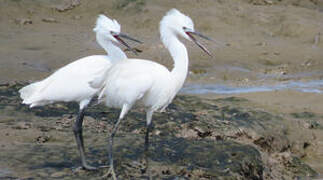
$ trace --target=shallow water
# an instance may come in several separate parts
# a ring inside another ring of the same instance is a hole
[[[210,94],[208,93],[215,94],[236,94],[245,93],[260,92],[264,92],[282,90],[294,90],[302,92],[311,93],[323,93],[323,80],[316,80],[312,81],[305,82],[297,81],[291,81],[284,83],[277,84],[271,85],[249,86],[239,86],[239,87],[222,84],[189,84],[182,88],[180,92],[183,94]]]

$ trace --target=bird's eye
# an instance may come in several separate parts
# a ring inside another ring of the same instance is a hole
[[[184,31],[188,29],[188,28],[184,26],[183,29]]]

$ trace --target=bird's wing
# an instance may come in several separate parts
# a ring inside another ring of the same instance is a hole
[[[99,101],[105,100],[108,105],[113,106],[121,106],[125,103],[130,104],[134,103],[137,100],[143,97],[148,90],[152,87],[154,81],[153,76],[149,73],[151,73],[148,66],[145,68],[144,64],[139,66],[140,63],[136,63],[132,60],[122,63],[115,64],[106,74],[106,81],[104,82],[104,86],[100,92],[99,97]]]
[[[26,88],[21,89],[21,97],[24,98],[24,103],[31,104],[37,101],[68,101],[79,101],[83,98],[88,98],[93,95],[95,90],[88,85],[88,81],[97,76],[103,71],[106,67],[111,65],[110,61],[104,56],[98,56],[91,56],[80,59],[69,64],[59,69],[51,75],[45,79],[32,85],[26,86]]]
[[[90,80],[89,78],[89,82],[88,82],[91,87],[95,89],[101,89],[104,85],[104,81],[105,83],[107,73],[110,68],[110,66],[107,66],[103,68],[98,71],[95,76],[93,76]]]

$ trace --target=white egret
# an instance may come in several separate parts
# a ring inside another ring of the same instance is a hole
[[[130,46],[119,37],[123,37],[138,42],[140,42],[120,32],[120,26],[116,20],[113,20],[103,15],[99,15],[97,19],[95,28],[93,30],[96,34],[96,39],[98,43],[109,54],[105,55],[94,55],[85,57],[75,61],[61,68],[45,79],[26,86],[19,90],[20,96],[23,100],[22,104],[27,104],[31,107],[41,106],[57,102],[79,102],[79,112],[73,128],[74,133],[81,158],[82,167],[89,170],[93,170],[95,168],[87,164],[85,156],[82,131],[82,127],[84,112],[91,100],[99,91],[99,89],[90,87],[89,82],[96,78],[103,76],[105,71],[114,63],[121,61],[127,58],[126,54],[117,46],[113,43],[121,43],[131,50]]]
[[[113,138],[117,132],[118,126],[121,121],[136,102],[140,101],[144,105],[146,113],[146,125],[147,129],[145,137],[145,149],[148,149],[149,143],[149,133],[151,126],[151,122],[153,113],[158,110],[164,110],[171,102],[182,86],[186,78],[188,70],[188,56],[186,48],[183,43],[179,42],[178,35],[194,42],[208,54],[210,55],[209,51],[192,36],[197,35],[208,40],[212,40],[198,32],[194,31],[194,25],[191,19],[174,8],[163,17],[160,23],[160,30],[161,40],[166,48],[169,50],[174,62],[174,67],[171,72],[164,66],[149,60],[137,59],[130,59],[116,63],[106,73],[106,78],[99,96],[99,101],[104,101],[107,107],[121,108],[121,112],[117,121],[112,131],[109,141],[109,149],[110,167],[109,171],[106,175],[111,174],[114,179],[117,179],[114,171],[112,150],[113,144]]]

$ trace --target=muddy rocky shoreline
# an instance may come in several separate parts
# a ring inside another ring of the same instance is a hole
[[[303,143],[301,147],[306,149],[310,142],[296,142],[288,139],[289,129],[285,124],[285,119],[266,110],[255,106],[254,103],[244,98],[233,97],[210,99],[186,95],[179,95],[164,113],[156,113],[153,119],[154,129],[151,136],[152,142],[148,155],[143,152],[145,126],[144,115],[140,108],[134,109],[122,123],[115,142],[116,168],[119,179],[146,179],[149,174],[155,179],[310,179],[318,175],[313,169],[302,161],[302,149],[294,145]],[[0,133],[1,137],[0,144],[1,148],[0,157],[0,179],[42,179],[46,178],[67,179],[100,179],[107,169],[103,169],[93,172],[88,172],[77,168],[80,162],[72,130],[73,123],[77,109],[77,104],[56,104],[44,107],[31,109],[21,104],[17,90],[27,83],[7,83],[0,86]],[[116,109],[108,109],[101,105],[92,105],[86,113],[84,125],[84,132],[87,155],[91,164],[102,165],[108,163],[107,148],[107,138],[118,113]],[[318,124],[314,128],[323,128]]]
[[[107,169],[90,172],[79,169],[80,162],[72,130],[77,104],[62,103],[31,109],[21,104],[21,100],[18,96],[18,89],[27,84],[45,78],[61,67],[84,56],[106,53],[95,43],[95,35],[92,31],[97,15],[103,14],[116,19],[122,25],[122,31],[144,42],[142,45],[134,45],[143,52],[136,58],[150,59],[162,64],[171,69],[173,65],[169,54],[160,41],[158,31],[158,22],[170,8],[176,8],[188,15],[194,20],[196,29],[215,39],[218,43],[201,41],[211,51],[213,58],[202,54],[200,50],[187,41],[183,41],[188,49],[190,60],[189,72],[183,93],[195,93],[195,95],[179,95],[164,113],[156,113],[153,120],[152,145],[148,154],[143,152],[145,124],[143,111],[139,108],[134,109],[122,123],[116,139],[115,153],[116,157],[116,169],[119,179],[147,179],[149,173],[155,179],[266,179],[270,180],[283,179],[317,179],[323,176],[323,98],[322,94],[323,66],[322,36],[323,32],[323,0],[216,0],[210,1],[188,0],[95,0],[0,0],[0,175],[1,179],[100,179]],[[119,111],[113,109],[108,109],[101,105],[92,105],[86,113],[84,125],[86,150],[90,165],[104,165],[108,162],[107,139]],[[217,92],[236,92],[236,88],[241,91],[231,94],[222,94]],[[134,58],[133,54],[127,52],[128,57]],[[259,87],[269,91],[259,92]]]

